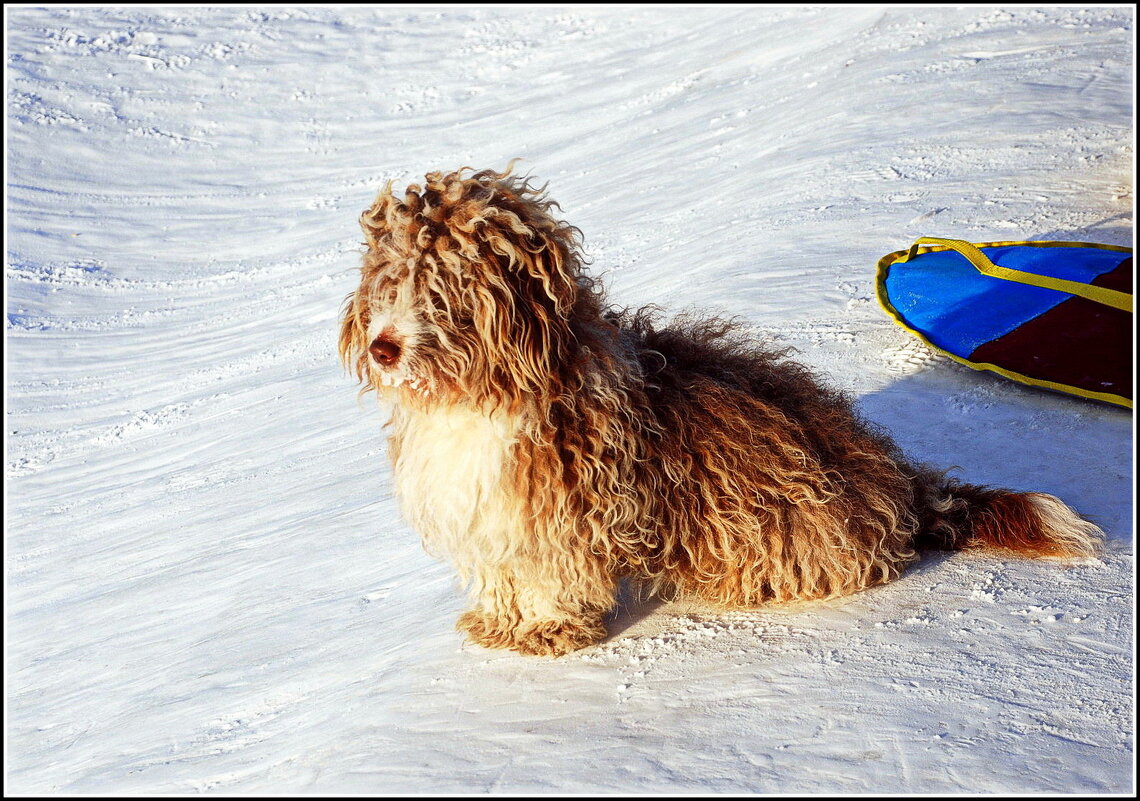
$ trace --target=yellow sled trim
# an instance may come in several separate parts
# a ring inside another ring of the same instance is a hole
[[[1131,313],[1133,309],[1133,298],[1131,294],[1079,282],[1061,279],[997,266],[975,245],[967,241],[932,237],[919,237],[901,262],[912,260],[922,244],[942,245],[944,249],[953,249],[968,260],[980,272],[989,276],[1075,295]],[[1117,249],[1117,246],[1081,244],[1082,247],[1096,247],[1102,249]],[[1041,245],[1037,242],[1008,243],[1008,244]],[[1072,246],[1077,243],[1048,243],[1055,246],[1062,245]],[[923,248],[924,252],[932,252],[931,248]],[[983,246],[995,246],[991,243]],[[1132,251],[1128,248],[1124,248],[1128,252]]]
[[[1084,247],[1131,253],[1131,247],[1092,243],[1061,241],[1000,241],[973,244],[965,241],[921,236],[910,248],[885,255],[878,262],[876,278],[876,296],[880,306],[897,325],[919,339],[930,349],[974,370],[993,372],[1020,383],[1100,401],[1132,409],[1133,400],[1114,393],[1102,393],[1026,376],[990,363],[974,362],[947,351],[932,343],[923,333],[908,325],[887,297],[885,281],[891,265],[905,262],[921,254],[952,249],[962,254],[980,271],[993,277],[1039,286],[1078,295],[1132,313],[1132,295],[1112,290],[1020,271],[996,267],[979,249],[985,247],[1014,246],[1056,247]],[[1066,288],[1060,285],[1073,285],[1082,291]],[[1127,297],[1127,304],[1122,306],[1123,300],[1114,296]]]

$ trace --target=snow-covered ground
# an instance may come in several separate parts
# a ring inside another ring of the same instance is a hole
[[[923,234],[986,240],[1050,238],[1132,243],[1133,8],[442,7],[126,8],[6,8],[7,185],[6,348],[6,776],[8,793],[786,792],[1132,792],[1134,752],[1132,415],[1124,410],[1020,387],[932,356],[887,319],[872,298],[875,261]],[[841,602],[728,613],[626,600],[605,643],[553,661],[464,646],[452,626],[464,603],[447,566],[430,560],[394,505],[379,412],[337,365],[337,312],[358,278],[359,215],[389,178],[401,186],[434,169],[502,167],[514,156],[557,198],[618,303],[707,308],[745,317],[847,390],[918,459],[958,467],[961,479],[1054,493],[1104,526],[1111,540],[1103,561],[1073,566],[964,554],[929,557],[898,581]]]

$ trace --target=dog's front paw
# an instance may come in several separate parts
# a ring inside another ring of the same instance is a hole
[[[513,648],[521,653],[540,656],[557,657],[604,640],[607,632],[601,621],[579,620],[543,620],[525,624],[515,631]]]
[[[470,641],[485,648],[514,648],[514,631],[517,621],[504,620],[478,610],[472,610],[464,613],[457,620],[456,627],[460,632],[465,632]]]

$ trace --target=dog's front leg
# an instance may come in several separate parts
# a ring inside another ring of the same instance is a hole
[[[570,569],[556,571],[550,563],[528,558],[515,558],[480,570],[475,582],[476,607],[460,616],[456,626],[473,642],[487,648],[507,648],[526,654],[556,657],[600,641],[607,636],[603,618],[613,604],[614,583],[593,565],[594,570]]]

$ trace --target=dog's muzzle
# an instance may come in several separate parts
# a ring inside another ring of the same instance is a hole
[[[369,347],[369,351],[373,359],[382,367],[389,368],[395,366],[399,359],[401,354],[401,348],[400,344],[384,334],[374,340]]]

